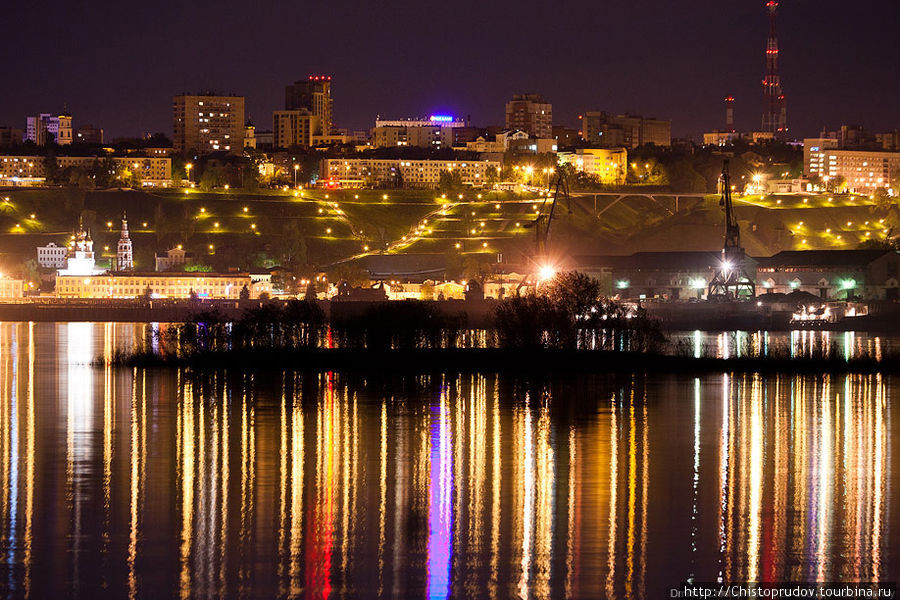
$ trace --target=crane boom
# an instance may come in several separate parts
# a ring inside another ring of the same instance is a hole
[[[755,280],[748,275],[745,266],[745,251],[741,246],[740,231],[733,205],[731,193],[731,183],[729,169],[729,161],[725,159],[721,177],[722,191],[720,205],[724,207],[725,215],[725,236],[721,262],[716,268],[714,276],[709,285],[708,294],[709,299],[736,299],[742,296],[755,297]]]

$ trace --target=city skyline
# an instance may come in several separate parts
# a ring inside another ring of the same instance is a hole
[[[303,7],[272,3],[249,9],[232,1],[183,7],[122,2],[110,7],[72,7],[56,1],[44,3],[57,17],[42,30],[56,42],[37,45],[24,28],[13,29],[0,43],[4,53],[32,66],[17,73],[15,91],[0,97],[0,125],[22,126],[26,115],[67,109],[79,123],[103,126],[109,139],[151,132],[173,133],[169,109],[173,95],[210,88],[247,97],[247,114],[265,129],[273,111],[282,107],[284,86],[315,72],[334,76],[335,125],[351,129],[371,128],[376,115],[400,117],[440,112],[470,117],[479,125],[503,123],[504,104],[515,93],[541,93],[554,105],[554,123],[576,127],[578,113],[589,110],[627,111],[671,120],[674,137],[694,136],[724,124],[723,97],[735,96],[735,127],[749,131],[760,127],[767,21],[764,2],[743,0],[724,9],[709,0],[679,6],[677,11],[662,1],[600,9],[579,1],[567,5],[564,13],[532,2],[519,3],[515,14],[464,0],[442,14],[439,27],[424,27],[421,6],[402,0],[376,9],[341,0]],[[873,130],[895,128],[898,120],[892,104],[900,83],[885,77],[884,58],[892,55],[891,30],[897,25],[897,12],[887,0],[873,0],[857,11],[830,0],[823,2],[782,2],[778,11],[781,72],[788,101],[790,137],[814,136],[821,128],[859,122]],[[11,22],[34,22],[38,8],[21,3],[8,8]],[[289,24],[310,22],[298,35]],[[78,47],[78,52],[60,53],[66,47]]]

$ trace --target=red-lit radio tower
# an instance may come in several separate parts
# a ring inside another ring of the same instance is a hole
[[[769,15],[769,32],[766,51],[766,76],[763,81],[765,105],[762,121],[762,129],[773,133],[778,137],[784,136],[787,132],[786,113],[786,104],[780,80],[778,65],[778,59],[779,51],[777,38],[776,17],[778,2],[774,0],[768,0],[766,4]]]

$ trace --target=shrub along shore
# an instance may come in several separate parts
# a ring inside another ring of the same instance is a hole
[[[327,317],[317,303],[305,301],[267,304],[246,310],[239,319],[212,311],[194,313],[186,322],[160,327],[132,352],[115,354],[110,362],[117,365],[150,367],[167,365],[206,368],[263,368],[407,371],[462,370],[528,372],[588,372],[650,370],[674,372],[748,371],[771,372],[900,372],[900,356],[886,355],[845,358],[837,345],[821,345],[802,357],[793,357],[790,347],[768,348],[764,356],[750,344],[736,352],[736,358],[723,359],[705,355],[686,342],[670,343],[661,332],[659,323],[647,317],[645,311],[629,309],[600,295],[598,282],[577,272],[558,275],[537,293],[504,299],[497,304],[488,329],[472,329],[464,314],[448,315],[427,302],[411,301],[374,303],[361,312]]]

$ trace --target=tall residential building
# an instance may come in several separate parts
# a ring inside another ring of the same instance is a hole
[[[119,271],[129,271],[134,269],[132,243],[129,234],[126,215],[123,213],[120,238],[117,245],[117,254],[116,269]]]
[[[298,81],[287,86],[285,90],[285,110],[306,110],[318,118],[319,130],[312,133],[316,135],[327,135],[331,133],[333,128],[333,102],[331,94],[331,85],[332,77],[327,75],[310,75],[306,81]]]
[[[290,148],[295,146],[308,147],[312,146],[312,138],[321,127],[319,118],[306,109],[273,111],[273,145],[277,148]]]
[[[226,96],[209,94],[197,95],[183,94],[173,97],[173,142],[176,152],[195,150],[200,154],[222,151],[241,153],[244,146],[244,113],[245,99],[241,96]]]
[[[582,117],[582,125],[583,137],[586,141],[599,147],[617,147],[622,146],[633,149],[646,144],[653,144],[660,146],[667,147],[671,145],[671,121],[644,117],[636,115],[614,115],[604,112],[595,111],[585,113]]]
[[[43,146],[50,142],[60,145],[67,145],[73,142],[72,116],[66,113],[55,115],[48,113],[43,113],[37,116],[30,116],[26,118],[26,129],[24,139],[32,142],[39,146]]]
[[[516,94],[511,101],[506,103],[506,118],[505,123],[507,129],[523,131],[538,138],[552,138],[552,105],[545,100],[540,94]]]

